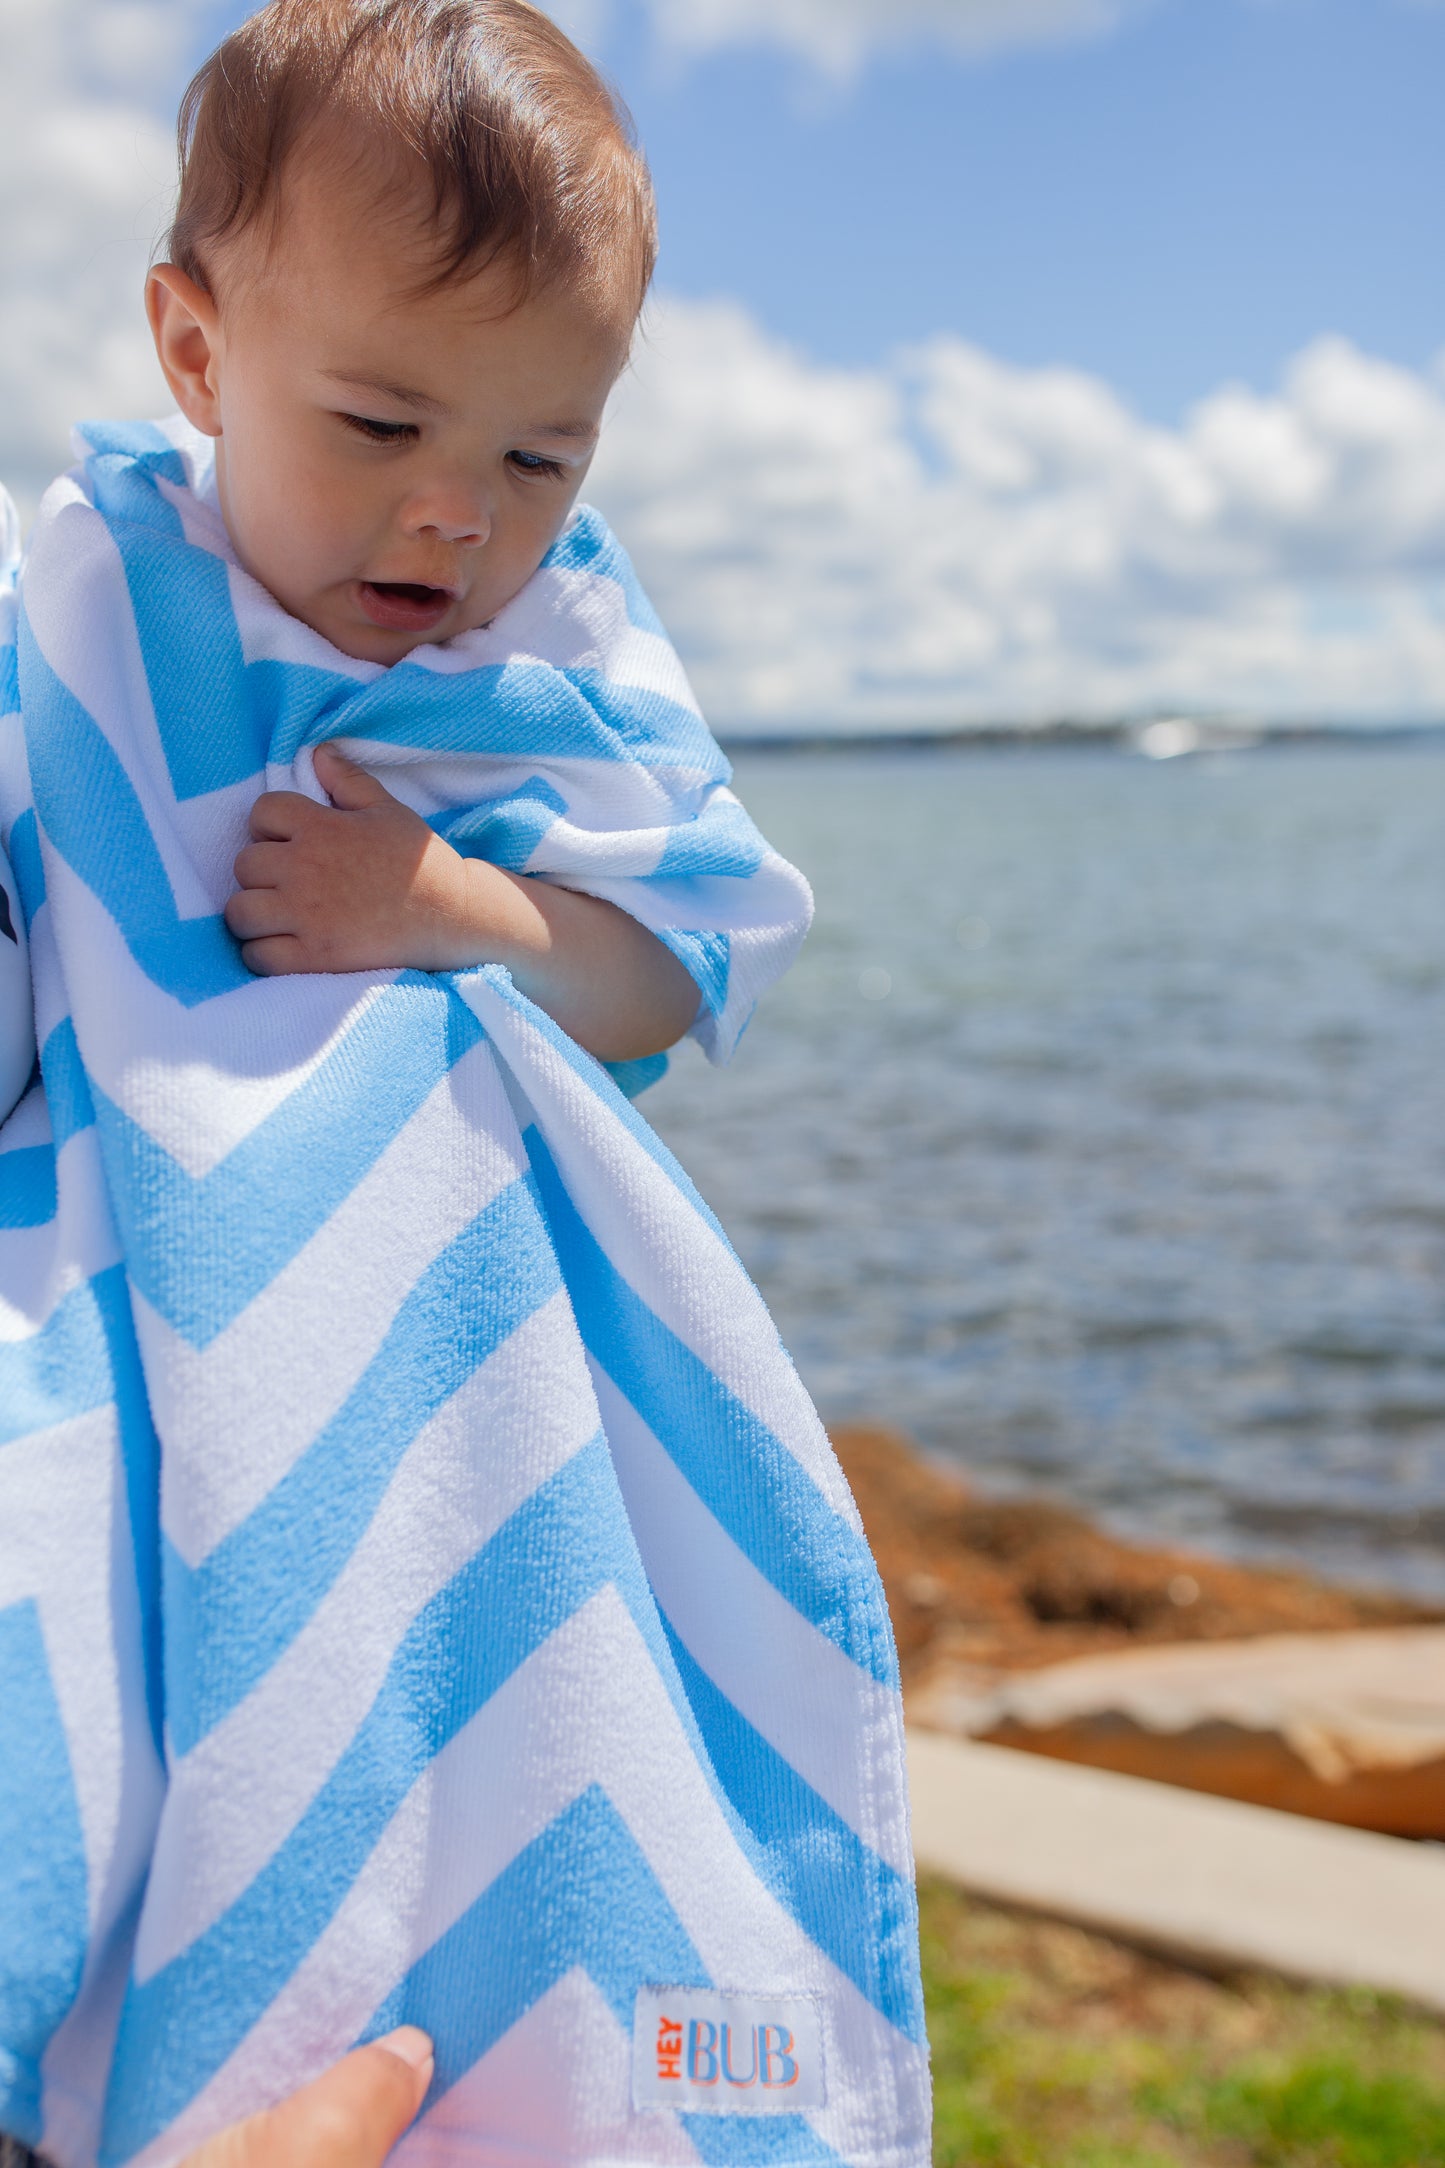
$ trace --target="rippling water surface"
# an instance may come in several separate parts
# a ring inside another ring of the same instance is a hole
[[[886,1418],[992,1483],[1066,1493],[1127,1529],[1308,1562],[1330,1572],[1445,1595],[1445,750],[1429,745],[1268,750],[1155,764],[1112,750],[758,753],[739,758],[737,786],[768,834],[814,881],[819,921],[801,962],[762,1007],[730,1072],[685,1057],[643,1104],[730,1229],[825,1415]]]

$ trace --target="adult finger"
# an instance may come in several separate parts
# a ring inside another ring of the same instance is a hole
[[[284,2103],[215,2138],[188,2157],[181,2168],[378,2168],[414,2118],[430,2083],[434,2066],[430,2040],[416,2028],[406,2027],[354,2053]]]
[[[376,778],[346,755],[334,743],[326,742],[315,747],[313,757],[317,777],[335,806],[343,810],[362,810],[394,802],[392,795]]]
[[[260,794],[250,810],[249,827],[252,840],[290,840],[305,821],[323,810],[301,793],[285,791],[273,791]]]

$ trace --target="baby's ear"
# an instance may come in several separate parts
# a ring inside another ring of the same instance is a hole
[[[222,435],[220,405],[220,317],[212,297],[175,265],[164,263],[153,266],[147,279],[146,306],[159,362],[182,414],[202,433],[216,438]]]

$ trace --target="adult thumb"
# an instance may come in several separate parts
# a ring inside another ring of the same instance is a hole
[[[344,810],[364,809],[389,802],[392,796],[376,778],[342,752],[334,743],[326,742],[314,747],[313,760],[318,780],[335,806]]]
[[[418,2029],[406,2026],[379,2041],[356,2050],[328,2072],[278,2106],[218,2135],[186,2158],[180,2168],[378,2168],[416,2116],[433,2075],[432,2042]]]

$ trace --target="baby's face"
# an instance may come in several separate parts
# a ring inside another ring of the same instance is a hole
[[[488,622],[526,583],[561,530],[590,463],[608,394],[625,360],[629,330],[575,295],[554,289],[510,309],[506,274],[494,269],[417,297],[426,259],[414,220],[384,220],[333,180],[301,170],[287,180],[283,227],[267,257],[226,282],[219,311],[191,286],[178,308],[197,307],[208,361],[195,386],[170,366],[171,383],[191,419],[217,438],[218,487],[228,530],[241,562],[286,609],[350,656],[385,663]],[[176,331],[178,274],[161,270],[158,342],[167,360],[166,313]]]

